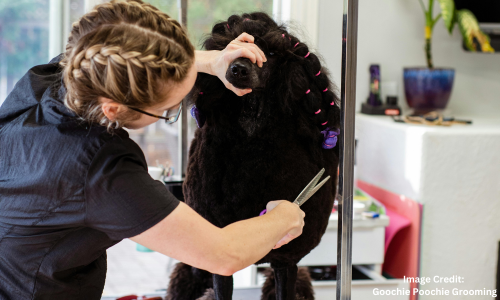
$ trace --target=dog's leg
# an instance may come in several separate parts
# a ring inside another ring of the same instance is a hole
[[[231,276],[224,276],[213,274],[213,288],[215,292],[215,298],[218,300],[230,300],[232,299],[233,287],[233,277]]]
[[[297,271],[298,269],[296,265],[278,266],[271,264],[272,269],[273,267],[275,278],[275,282],[276,300],[295,300],[296,294],[295,288],[295,284],[297,277]]]
[[[199,269],[193,267],[183,263],[178,263],[171,275],[165,300],[193,300],[197,299],[203,295],[207,289],[212,287],[212,276],[209,272]]]

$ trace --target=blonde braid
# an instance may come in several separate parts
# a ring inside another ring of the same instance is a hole
[[[66,49],[65,55],[61,63],[64,67],[64,81],[67,91],[64,103],[84,120],[101,124],[111,129],[126,125],[132,115],[138,117],[137,113],[131,112],[119,120],[107,120],[100,108],[99,97],[109,98],[118,103],[133,107],[144,108],[165,101],[167,95],[160,94],[167,81],[181,82],[185,78],[194,61],[194,48],[180,24],[154,7],[139,0],[130,0],[126,2],[111,1],[97,6],[74,24]]]

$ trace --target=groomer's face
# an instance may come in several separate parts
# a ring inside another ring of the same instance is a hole
[[[186,96],[193,87],[197,76],[197,70],[194,63],[190,69],[186,78],[182,82],[178,83],[171,84],[167,84],[165,88],[169,88],[169,91],[167,99],[161,103],[151,107],[143,109],[143,110],[152,114],[159,115],[164,115],[165,111],[178,108],[181,102]],[[139,129],[145,127],[158,121],[164,122],[164,120],[160,119],[140,113],[139,114],[141,115],[139,119],[132,121],[128,122],[125,127],[129,129]],[[187,109],[185,106],[183,109]]]

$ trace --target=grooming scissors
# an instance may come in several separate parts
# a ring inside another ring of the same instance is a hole
[[[307,185],[298,196],[293,203],[298,204],[296,205],[301,206],[303,204],[322,187],[330,178],[330,176],[328,176],[324,179],[318,184],[317,183],[325,171],[323,167],[319,172]],[[264,215],[267,211],[267,209],[264,209],[259,215],[259,216]]]

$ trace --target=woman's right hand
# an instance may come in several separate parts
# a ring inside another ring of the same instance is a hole
[[[302,234],[303,226],[305,225],[304,220],[305,214],[298,205],[289,201],[283,200],[278,200],[274,201],[270,201],[266,206],[267,213],[268,213],[279,206],[280,212],[283,211],[283,213],[287,214],[287,219],[289,218],[292,225],[292,229],[275,245],[273,249],[276,249],[288,243]]]

